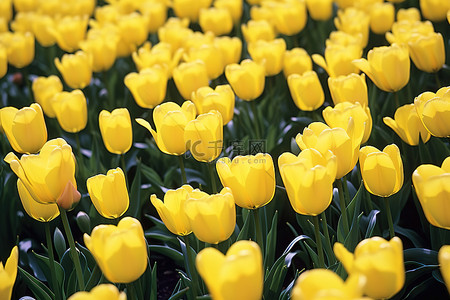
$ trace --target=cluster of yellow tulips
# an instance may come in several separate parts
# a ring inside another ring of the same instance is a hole
[[[448,64],[450,33],[450,1],[444,0],[106,0],[0,0],[0,152],[3,159],[0,171],[0,259],[0,277],[0,300],[33,295],[38,299],[74,300],[239,299],[398,299],[412,296],[448,297],[450,289],[450,145],[450,68]],[[158,255],[177,267],[176,278],[170,278],[169,294],[159,294],[165,274],[158,272]]]

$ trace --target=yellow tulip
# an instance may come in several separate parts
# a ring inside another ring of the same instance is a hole
[[[259,97],[262,93],[264,89],[265,81],[265,71],[264,67],[249,59],[245,59],[239,64],[235,64],[227,65],[225,69],[225,74],[228,81],[237,96],[241,99],[246,101],[250,101],[254,100]]]
[[[117,44],[119,37],[112,33],[108,33],[97,30],[98,31],[90,31],[90,34],[88,34],[88,39],[84,40],[79,43],[81,49],[85,52],[92,57],[92,72],[101,72],[109,70],[113,65],[116,59]]]
[[[440,266],[440,271],[444,280],[446,286],[450,294],[450,245],[445,245],[440,248],[438,255],[438,259]]]
[[[235,96],[230,86],[231,85],[218,85],[214,90],[208,86],[199,88],[198,90],[192,93],[192,101],[195,105],[198,114],[202,114],[207,113],[212,110],[216,110],[219,111],[223,119],[223,125],[227,124],[228,122],[232,120],[234,114],[235,100]]]
[[[397,237],[393,237],[389,242],[380,237],[373,237],[364,240],[359,243],[355,249],[354,254],[349,252],[341,243],[334,243],[334,252],[336,256],[341,262],[347,272],[350,276],[358,274],[366,277],[366,282],[363,288],[364,295],[376,299],[389,299],[402,289],[405,281],[405,273],[403,255],[403,248],[401,239]]]
[[[161,103],[165,99],[168,79],[167,74],[167,70],[156,64],[155,66],[143,69],[138,73],[133,72],[125,76],[124,81],[125,84],[132,94],[137,104],[143,108],[153,108]]]
[[[36,201],[31,195],[19,178],[17,181],[17,186],[20,199],[24,209],[28,215],[38,221],[43,222],[49,222],[58,217],[60,213],[58,205],[53,203],[51,204],[43,204]]]
[[[318,300],[323,299],[346,300],[351,300],[362,299],[363,290],[362,289],[366,281],[363,276],[355,275],[349,276],[345,282],[334,272],[328,269],[318,269],[308,270],[302,273],[296,281],[292,291],[291,300]]]
[[[331,150],[336,157],[337,163],[337,168],[336,179],[342,178],[354,168],[358,160],[359,149],[362,137],[361,133],[358,136],[353,119],[350,119],[347,129],[339,128],[331,128],[325,124],[320,122],[314,122],[304,129],[303,134],[299,133],[296,137],[296,142],[301,149],[314,148],[324,155],[330,150]]]
[[[83,16],[67,16],[60,18],[55,19],[55,27],[50,28],[51,32],[56,39],[58,46],[63,50],[69,52],[73,52],[79,48],[79,44],[85,37],[87,29],[89,19],[87,15]]]
[[[394,115],[394,119],[388,117],[384,117],[383,120],[385,124],[395,131],[396,134],[406,143],[412,146],[417,146],[419,143],[419,135],[423,143],[425,143],[430,139],[431,135],[425,128],[420,120],[415,108],[415,104],[407,104],[400,107],[396,110]]]
[[[289,75],[288,80],[288,84],[290,92],[295,104],[300,110],[307,111],[311,111],[315,110],[321,106],[324,102],[325,96],[321,85],[318,77],[315,71],[307,71],[301,75],[297,74],[293,74]]]
[[[70,92],[64,92],[56,93],[53,97],[51,101],[53,109],[56,115],[58,122],[64,131],[75,133],[82,130],[86,127],[87,123],[88,116],[87,111],[87,101],[82,91],[77,89]]]
[[[44,47],[49,47],[53,46],[56,42],[56,38],[52,33],[55,26],[55,19],[47,15],[40,14],[33,17],[32,30],[34,35],[39,44]]]
[[[39,151],[47,140],[47,130],[42,110],[40,105],[34,102],[30,107],[25,107],[19,110],[13,107],[5,107],[0,110],[0,119],[1,125],[11,146],[16,152],[23,153],[35,153]]]
[[[315,149],[305,149],[297,156],[291,153],[284,153],[279,157],[278,161],[281,177],[286,188],[287,195],[294,210],[299,214],[315,216],[318,215],[328,208],[332,200],[333,192],[333,183],[336,177],[337,165],[336,156],[329,150],[323,155]]]
[[[33,60],[35,56],[35,40],[33,35],[29,32],[23,33],[19,32],[11,33],[8,32],[4,35],[3,40],[4,46],[6,46],[7,55],[7,59],[8,63],[17,68],[23,68],[29,65]],[[2,43],[0,40],[0,44]]]
[[[36,14],[33,12],[17,12],[14,19],[10,23],[11,31],[14,32],[19,32],[24,33],[29,32],[33,33],[33,31],[32,27]]]
[[[392,25],[391,32],[387,32],[385,35],[386,39],[388,40],[390,44],[403,44],[407,46],[410,41],[417,38],[419,36],[425,36],[430,35],[434,33],[434,29],[433,24],[429,21],[420,22],[420,19],[416,21],[410,21],[406,20],[402,21],[397,21]]]
[[[275,172],[272,157],[266,153],[259,153],[255,155],[241,156],[235,156],[232,161],[227,157],[219,159],[216,164],[217,172],[221,181],[223,186],[230,188],[233,192],[235,202],[238,206],[249,209],[255,209],[263,206],[269,203],[273,198],[275,191]]]
[[[82,51],[78,51],[74,54],[64,54],[61,61],[57,58],[55,58],[55,64],[57,68],[61,74],[64,80],[68,86],[74,89],[82,89],[90,83],[92,75],[92,56]]]
[[[255,21],[257,20],[250,20],[245,24],[241,24],[241,28],[245,41],[248,43],[254,42],[259,40],[263,40],[270,41],[275,39],[275,34],[274,29],[270,23],[265,20]]]
[[[447,157],[440,167],[428,164],[421,165],[413,172],[412,179],[415,190],[418,197],[427,220],[434,226],[447,229],[450,229],[450,217],[448,209],[448,200],[450,193],[449,189],[450,173],[450,158]]]
[[[81,194],[76,190],[77,186],[75,179],[75,158],[70,147],[63,138],[58,138],[46,142],[42,148],[39,154],[31,155],[23,154],[20,160],[15,154],[11,152],[4,158],[5,162],[9,163],[12,170],[19,178],[33,199],[43,204],[57,203],[61,207],[68,210],[72,205],[80,200]]]
[[[384,2],[385,3],[377,3],[371,6],[370,7],[370,27],[373,32],[377,34],[383,34],[390,30],[394,22],[395,18],[395,8],[393,4]]]
[[[257,300],[262,299],[264,276],[263,263],[261,251],[257,243],[250,241],[242,240],[235,243],[230,247],[225,255],[218,250],[211,247],[206,248],[199,252],[196,258],[196,267],[199,273],[205,282],[211,295],[213,300],[230,300],[234,299]]]
[[[408,42],[410,56],[416,67],[420,70],[430,73],[434,73],[440,70],[444,66],[445,62],[445,52],[444,41],[441,33],[436,33],[434,32],[427,35],[423,35],[416,38],[412,39]]]
[[[108,151],[115,154],[123,154],[127,152],[131,148],[132,144],[132,130],[130,114],[126,108],[117,108],[119,109],[114,109],[111,113],[105,110],[101,111],[99,115],[99,124],[100,130],[104,144]]]
[[[61,81],[58,76],[52,75],[48,77],[38,77],[33,81],[32,85],[32,89],[34,96],[35,101],[40,104],[44,112],[48,117],[52,118],[57,117],[53,109],[51,101],[54,95],[63,91],[63,86]]]
[[[282,71],[283,66],[283,62],[284,54],[286,50],[286,45],[285,40],[281,38],[270,41],[259,40],[248,44],[248,51],[250,55],[255,62],[264,66],[266,76],[272,76],[277,74]]]
[[[137,46],[141,45],[146,41],[148,36],[147,23],[147,19],[142,15],[136,12],[132,12],[124,15],[120,15],[117,21],[117,26],[120,36],[120,40],[118,44],[117,53],[117,57],[123,57],[128,56],[136,50]]]
[[[160,42],[168,43],[172,46],[173,52],[181,48],[186,40],[190,37],[193,32],[188,26],[190,21],[187,19],[169,18],[163,26],[158,29],[158,37]]]
[[[189,193],[188,199],[185,204],[184,210],[188,217],[194,235],[201,241],[212,244],[217,244],[228,239],[230,237],[234,230],[236,222],[236,210],[233,195],[231,189],[224,187],[220,193],[216,194],[210,195],[197,189]]]
[[[298,33],[303,30],[306,24],[307,19],[307,15],[306,6],[304,1],[287,0],[283,2],[277,2],[274,8],[273,13],[275,29],[280,33],[288,36],[292,36]]]
[[[177,88],[180,93],[184,99],[190,99],[192,92],[196,91],[198,88],[209,85],[209,81],[207,68],[204,62],[200,60],[194,60],[194,61],[182,63],[176,67],[173,71],[173,78]]]
[[[194,104],[190,101],[185,101],[180,108],[178,104],[171,102],[166,102],[156,107],[153,112],[153,119],[156,127],[154,130],[146,120],[140,118],[136,119],[136,122],[147,129],[152,135],[159,149],[166,154],[175,155],[183,155],[188,149],[184,141],[185,126],[191,121],[195,119],[196,112]]]
[[[96,286],[89,292],[82,291],[74,294],[67,299],[70,300],[101,300],[105,299],[112,300],[126,300],[127,298],[125,292],[120,292],[115,285],[111,284],[101,284]]]
[[[2,278],[2,283],[0,287],[0,298],[7,300],[11,299],[12,292],[15,281],[17,276],[17,272],[19,255],[18,247],[14,246],[11,251],[10,255],[7,260],[4,266],[0,261],[0,278]]]
[[[13,15],[13,11],[12,0],[3,0],[5,1],[0,1],[0,18],[2,18],[9,22],[11,19]]]
[[[388,92],[395,92],[401,89],[409,82],[410,74],[410,60],[407,48],[396,44],[389,46],[376,47],[370,50],[367,56],[367,59],[359,59],[354,61],[354,64],[365,73],[375,84],[379,88]]]
[[[444,0],[420,0],[420,9],[424,18],[428,19],[432,21],[437,22],[443,21],[445,20],[447,15],[447,11],[450,10],[450,4],[448,1]]]
[[[199,17],[200,10],[203,8],[208,8],[211,4],[213,0],[173,0],[172,7],[174,12],[177,17],[182,18],[187,18],[193,22],[197,22]]]
[[[215,79],[221,75],[224,71],[224,65],[221,48],[216,47],[212,42],[207,44],[199,44],[191,46],[187,52],[183,56],[186,61],[195,63],[197,61],[202,61],[206,68],[207,78],[211,79]],[[187,77],[182,77],[178,79],[180,85],[181,85],[188,80]],[[207,81],[202,78],[201,83],[205,84]],[[190,72],[185,69],[184,70],[188,72],[183,76],[190,76],[186,74]],[[182,89],[187,87],[182,86]],[[191,83],[194,85],[196,83]],[[194,39],[190,40],[190,42]],[[174,78],[175,80],[175,73]]]
[[[206,162],[210,162],[217,158],[222,151],[223,145],[223,121],[220,112],[213,110],[207,113],[199,115],[197,118],[187,123],[184,132],[184,140],[194,158],[199,161]]]
[[[411,22],[420,21],[421,19],[420,11],[415,7],[411,7],[409,8],[402,8],[397,11],[397,22],[404,21],[409,21]]]
[[[100,174],[87,179],[87,188],[91,199],[96,209],[103,217],[111,219],[118,218],[125,213],[129,206],[129,197],[124,174],[121,168],[116,168],[108,171],[106,175]]]
[[[242,40],[236,37],[222,36],[224,37],[216,37],[213,42],[216,47],[222,52],[223,63],[224,67],[230,64],[238,64],[241,58],[242,48]]]
[[[306,0],[306,4],[309,14],[313,20],[321,21],[325,21],[330,19],[333,13],[333,1],[331,0]]]
[[[164,42],[160,42],[151,48],[150,42],[146,42],[145,44],[136,51],[132,53],[132,58],[135,64],[138,71],[158,65],[162,68],[166,69],[168,73],[166,76],[171,77],[173,68],[177,65],[181,57],[182,51],[183,50],[179,50],[172,54],[172,48],[171,44]]]
[[[425,128],[431,135],[439,137],[446,137],[450,136],[450,86],[448,87],[444,87],[440,89],[435,93],[431,92],[425,92],[416,97],[414,101],[416,112]]]
[[[118,225],[98,225],[92,231],[91,235],[84,234],[84,241],[86,246],[90,251],[94,257],[102,272],[109,281],[116,283],[130,283],[138,279],[145,271],[147,267],[148,251],[143,229],[141,224],[138,220],[131,217],[125,217],[119,221]]]
[[[5,46],[1,45],[1,42],[0,44],[0,78],[1,78],[6,75],[7,71],[7,67],[8,63],[7,58],[7,50]]]
[[[156,209],[160,217],[168,229],[173,233],[177,235],[184,236],[189,235],[192,231],[189,219],[184,209],[185,205],[190,193],[194,190],[190,185],[185,185],[175,190],[169,190],[164,194],[164,203],[154,194],[151,195],[150,200],[153,205]]]
[[[229,34],[233,28],[233,20],[231,15],[229,11],[225,8],[210,7],[212,8],[204,8],[200,10],[199,19],[199,23],[203,32],[211,31],[217,36],[223,35],[225,34]]]
[[[243,12],[243,2],[240,0],[215,0],[213,4],[215,6],[214,7],[227,9],[232,17],[233,21],[233,23],[238,24],[241,19]]]
[[[159,28],[164,25],[167,18],[168,7],[166,2],[150,1],[145,1],[139,5],[138,9],[147,19],[147,28],[150,33],[156,33]]]
[[[372,146],[366,146],[360,149],[359,157],[360,163],[361,173],[365,187],[372,194],[382,197],[388,197],[396,193],[401,189],[404,180],[403,165],[399,149],[395,144],[392,144],[387,146],[381,151]]]
[[[365,74],[359,74],[351,73],[351,74],[328,78],[328,84],[331,96],[334,104],[336,105],[343,102],[349,102],[353,103],[358,102],[364,107],[368,106],[368,93],[367,86],[365,78]]]
[[[348,45],[332,44],[326,46],[325,53],[325,58],[317,54],[313,54],[312,57],[313,61],[327,72],[330,77],[335,77],[343,75],[348,75],[352,73],[359,73],[358,68],[354,66],[352,62],[353,60],[361,58],[362,52],[360,45],[354,44]]]
[[[292,74],[297,74],[301,75],[308,71],[312,71],[312,62],[311,58],[307,52],[302,48],[293,48],[293,49],[285,51],[283,59],[283,71],[286,78],[287,78]]]
[[[354,7],[349,7],[342,10],[337,10],[337,16],[334,20],[334,24],[339,31],[343,31],[347,33],[355,35],[360,34],[362,35],[362,39],[361,44],[363,49],[367,45],[368,41],[369,33],[370,17],[367,13],[362,10],[358,9]]]

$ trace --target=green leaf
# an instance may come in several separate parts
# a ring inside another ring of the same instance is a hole
[[[373,232],[376,224],[377,219],[377,215],[381,212],[378,210],[372,210],[367,218],[368,219],[368,223],[366,228],[365,239],[369,238],[373,236]]]
[[[37,299],[44,300],[50,300],[54,299],[55,296],[53,292],[44,284],[27,272],[20,267],[18,265],[18,270],[20,275],[22,279],[30,290],[31,290]]]
[[[175,300],[182,299],[182,297],[184,297],[189,290],[189,287],[187,287],[179,291],[170,297],[168,300]]]
[[[245,240],[249,238],[249,229],[251,221],[252,217],[251,219],[250,213],[248,213],[243,226],[240,231],[237,237],[236,241],[243,240]],[[244,208],[243,211],[244,213]]]
[[[264,267],[269,266],[273,264],[274,260],[277,241],[277,232],[278,226],[277,228],[278,220],[278,211],[275,211],[272,221],[271,229],[270,230],[267,236],[266,244],[266,248],[264,260]]]
[[[127,216],[133,216],[134,218],[138,218],[140,212],[141,204],[141,168],[142,164],[139,160],[137,163],[137,168],[133,182],[131,186],[130,193],[130,204],[128,209],[126,213],[124,214]]]
[[[37,264],[44,274],[48,282],[52,279],[51,275],[50,266],[50,260],[49,258],[42,255],[38,254],[33,251],[31,253],[33,254],[36,259]],[[56,277],[57,285],[61,288],[64,281],[64,270],[62,266],[57,262],[54,262]]]
[[[54,232],[53,239],[55,249],[60,260],[60,262],[62,258],[67,249],[65,240],[64,236],[58,227],[56,227]]]
[[[155,251],[153,252],[159,253],[166,256],[174,261],[174,263],[180,266],[184,266],[184,261],[183,254],[180,252],[174,249],[167,246],[159,245],[149,245],[150,252],[151,251]]]
[[[163,186],[164,186],[163,182],[161,178],[157,172],[152,168],[144,164],[141,164],[141,167],[142,175],[149,180],[152,185],[157,187],[159,188]]]

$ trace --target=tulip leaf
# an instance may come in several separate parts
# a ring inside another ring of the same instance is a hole
[[[183,254],[180,252],[174,249],[164,245],[149,245],[149,250],[154,252],[159,253],[173,260],[176,265],[182,266],[184,265],[184,261]]]
[[[187,287],[183,289],[178,291],[178,292],[172,295],[168,300],[175,300],[182,299],[182,297],[184,297],[189,290],[189,287]]]
[[[438,264],[438,252],[433,250],[422,248],[409,248],[411,249],[406,249],[403,251],[404,255],[404,259],[405,263],[409,261],[417,262],[426,265],[434,265]]]
[[[142,163],[138,160],[135,176],[132,183],[130,191],[130,202],[129,207],[126,213],[124,214],[127,216],[132,216],[136,219],[139,215],[141,206],[141,175]]]
[[[157,298],[157,262],[155,262],[151,271],[151,285],[150,296],[150,300],[156,300]],[[145,298],[148,299],[148,296],[146,292],[145,294]]]
[[[18,271],[22,279],[30,290],[32,291],[35,296],[36,297],[41,300],[50,300],[54,299],[55,296],[53,292],[44,284],[19,266],[18,267]]]
[[[102,273],[98,265],[95,265],[91,274],[87,282],[86,286],[86,290],[88,291],[90,290],[98,284],[101,278],[102,274]]]
[[[264,260],[264,267],[269,266],[273,264],[275,255],[277,237],[278,223],[278,211],[275,211],[272,221],[271,229],[270,230],[267,236],[266,244],[266,248]]]
[[[84,256],[86,258],[87,264],[90,270],[93,270],[96,265],[97,265],[95,259],[90,251],[86,248],[77,242],[76,241],[76,246]]]
[[[163,182],[161,178],[157,172],[152,168],[144,164],[141,164],[141,168],[142,174],[146,179],[148,179],[153,186],[158,187],[164,186]]]
[[[362,220],[367,219],[367,225],[365,235],[365,239],[369,238],[373,236],[373,232],[377,221],[377,215],[381,212],[378,210],[372,210],[369,214],[369,215],[366,219],[363,215]]]
[[[51,275],[50,264],[50,260],[49,258],[42,255],[38,254],[33,251],[31,253],[33,254],[36,259],[37,264],[44,274],[47,280],[47,282],[50,282],[52,278]],[[64,281],[64,270],[61,265],[57,262],[54,262],[56,277],[57,285],[62,288],[62,284]]]
[[[425,244],[425,242],[421,236],[415,231],[411,229],[400,227],[402,226],[395,225],[394,228],[396,233],[397,233],[407,238],[413,243],[414,247],[419,248],[423,247]]]
[[[249,229],[252,218],[250,213],[247,213],[244,224],[239,233],[237,237],[236,241],[247,239],[248,239],[249,235]],[[244,209],[242,209],[244,216]]]
[[[53,237],[53,241],[55,248],[57,254],[61,262],[63,256],[67,249],[66,244],[66,242],[64,236],[58,227],[56,227],[54,233]]]
[[[195,296],[192,291],[192,287],[191,286],[192,282],[188,276],[183,271],[179,270],[178,271],[180,278],[184,286],[188,288],[189,293],[186,295],[188,296],[187,299],[190,300],[195,300]]]

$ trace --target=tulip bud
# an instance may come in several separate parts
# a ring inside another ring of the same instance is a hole
[[[132,130],[130,114],[126,108],[117,108],[119,109],[114,109],[111,113],[105,110],[101,111],[99,115],[99,124],[100,130],[104,144],[108,151],[115,154],[123,154],[127,152],[131,148],[132,144]]]
[[[317,74],[313,71],[308,71],[302,74],[304,75],[295,74],[291,74],[288,78],[288,84],[290,92],[296,106],[300,109],[304,111],[312,111],[320,107],[324,102],[325,96]]]
[[[307,52],[302,48],[293,48],[293,49],[285,51],[283,59],[283,69],[285,77],[288,78],[292,74],[297,74],[301,75],[308,71],[312,71],[312,62],[311,58]]]
[[[75,133],[79,132],[85,128],[87,124],[87,101],[82,91],[80,90],[74,90],[71,92],[61,92],[55,94],[51,101],[53,109],[56,115],[58,122],[64,131]]]
[[[444,66],[445,62],[445,50],[443,38],[441,33],[434,33],[434,32],[427,35],[422,35],[410,40],[408,43],[410,56],[416,67],[420,70],[430,73],[434,73],[440,70]]]
[[[225,71],[226,78],[233,89],[235,93],[239,98],[243,100],[248,101],[254,100],[261,95],[264,89],[265,81],[265,75],[264,67],[249,59],[245,59],[239,64],[233,64],[226,66]]]
[[[268,41],[260,40],[248,44],[248,51],[250,55],[255,62],[264,66],[266,76],[272,76],[278,74],[282,70],[283,64],[283,60],[284,54],[286,50],[286,44],[284,39],[274,39],[276,40]]]
[[[333,13],[333,1],[331,0],[306,0],[306,4],[308,11],[310,15],[313,20],[321,21],[325,21],[330,19]]]
[[[182,63],[173,70],[173,78],[177,88],[180,93],[184,99],[189,99],[194,91],[203,86],[209,86],[209,81],[208,74],[206,66],[204,62],[200,60],[195,60],[195,61],[184,63]]]
[[[6,261],[5,266],[0,261],[0,278],[2,278],[2,285],[0,290],[0,294],[1,298],[6,300],[11,299],[13,287],[16,280],[17,275],[18,263],[19,254],[18,247],[14,246],[11,251],[10,255]]]
[[[93,57],[82,51],[78,51],[74,54],[64,54],[60,62],[58,58],[55,58],[55,64],[57,68],[61,74],[64,80],[68,86],[74,89],[82,89],[90,83],[92,75],[92,58]]]
[[[337,105],[338,103],[347,102],[355,103],[358,102],[364,107],[368,106],[368,95],[367,86],[365,78],[365,74],[358,75],[354,73],[350,73],[352,74],[328,78],[328,84],[331,96],[334,104]]]
[[[440,266],[440,271],[443,278],[448,291],[449,291],[450,294],[450,245],[445,245],[440,248],[438,255],[438,259]]]
[[[79,211],[76,217],[76,221],[78,226],[82,233],[90,233],[91,231],[91,223],[89,215],[82,211]]]
[[[199,23],[203,32],[211,31],[217,36],[223,35],[225,34],[229,34],[233,28],[233,20],[231,15],[229,11],[224,8],[220,8],[212,7],[206,9],[204,8],[200,10],[199,19]]]
[[[232,120],[234,113],[235,100],[235,96],[230,86],[231,85],[218,85],[214,90],[208,86],[199,88],[197,91],[192,93],[192,101],[195,105],[198,114],[203,114],[207,113],[212,110],[216,110],[219,111],[223,119],[223,125],[227,124],[228,122]]]
[[[270,41],[275,39],[275,33],[273,28],[271,24],[264,20],[259,21],[251,20],[246,23],[247,24],[242,24],[241,27],[244,39],[248,43],[254,42],[259,40],[263,40]]]
[[[88,292],[84,291],[78,292],[69,297],[68,300],[94,300],[98,299],[119,300],[126,300],[127,298],[125,292],[120,292],[115,285],[111,284],[101,284],[94,287]]]
[[[59,208],[57,204],[43,204],[38,202],[34,199],[32,197],[20,179],[18,179],[17,182],[18,193],[24,209],[28,215],[38,221],[43,222],[49,222],[58,217],[60,213]]]
[[[32,85],[32,89],[34,96],[36,102],[41,105],[44,112],[48,117],[52,118],[56,117],[51,101],[54,95],[63,91],[63,86],[59,77],[55,75],[52,75],[48,77],[38,77],[33,81]]]
[[[167,75],[167,70],[158,65],[143,69],[138,73],[130,73],[125,76],[124,82],[128,89],[129,89],[138,105],[143,108],[153,108],[161,103],[164,99],[166,95],[167,84],[168,80]]]

